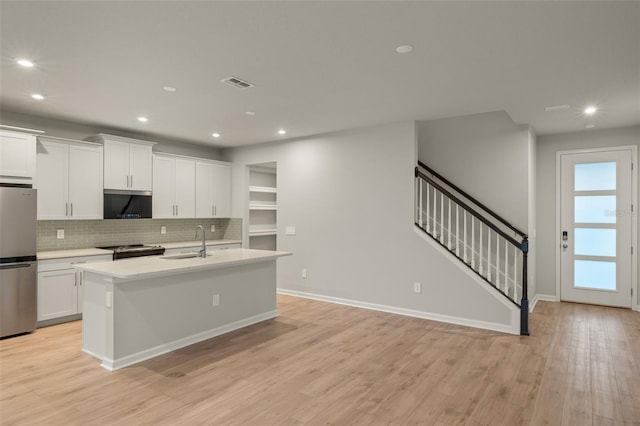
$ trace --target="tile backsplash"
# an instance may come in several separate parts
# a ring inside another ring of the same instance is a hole
[[[242,219],[234,218],[231,219],[142,219],[120,220],[42,220],[38,221],[37,239],[37,250],[42,251],[75,249],[122,244],[159,244],[169,242],[187,241],[194,239],[195,230],[197,225],[204,225],[207,239],[225,239],[242,240]],[[57,232],[60,228],[64,230],[64,239],[57,239]],[[166,234],[161,234],[161,226],[166,226]],[[211,225],[215,225],[215,233],[210,232]]]

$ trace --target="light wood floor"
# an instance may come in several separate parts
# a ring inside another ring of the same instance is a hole
[[[33,334],[0,341],[0,424],[36,425],[236,424],[240,425],[309,424],[538,425],[640,425],[640,314],[626,310],[562,303],[539,303],[531,319],[531,337],[518,337],[309,300],[280,296],[278,300],[280,317],[111,373],[101,368],[96,360],[80,352],[82,327],[80,321],[41,329]]]

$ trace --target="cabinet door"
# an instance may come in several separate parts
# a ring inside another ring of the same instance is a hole
[[[195,160],[175,159],[174,178],[174,198],[177,209],[177,217],[184,218],[191,218],[195,217]]]
[[[129,173],[130,177],[130,189],[135,190],[148,191],[152,191],[152,147],[146,145],[130,144],[130,169]]]
[[[174,188],[174,159],[158,156],[153,156],[153,167],[154,171],[153,178],[152,218],[170,218],[175,217]]]
[[[129,144],[124,142],[112,141],[104,140],[104,189],[121,189],[125,190],[129,189]]]
[[[36,141],[35,136],[16,132],[10,132],[2,131],[0,134],[0,176],[2,176],[4,182],[6,177],[15,179],[7,179],[13,183],[19,183],[32,184],[36,170]]]
[[[230,200],[231,186],[231,167],[226,165],[216,164],[214,166],[214,190],[213,194],[214,198],[214,217],[230,217],[230,210],[231,204]]]
[[[103,162],[102,147],[96,146],[83,146],[69,145],[69,216],[73,219],[103,219],[103,177],[102,168]]]
[[[213,192],[214,180],[214,165],[211,163],[196,161],[196,210],[195,214],[197,218],[209,218],[214,216],[214,196]]]
[[[77,288],[76,273],[74,269],[66,269],[55,271],[38,273],[38,313],[37,317],[38,321],[42,321],[75,314],[77,313]]]
[[[66,219],[69,212],[68,199],[68,158],[69,146],[66,144],[39,140],[37,154],[37,216],[39,220],[43,220]]]

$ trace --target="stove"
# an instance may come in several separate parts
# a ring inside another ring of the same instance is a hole
[[[159,245],[150,246],[139,244],[132,245],[125,245],[101,247],[96,248],[113,251],[113,260],[116,260],[129,258],[145,256],[161,255],[165,253],[165,248]]]

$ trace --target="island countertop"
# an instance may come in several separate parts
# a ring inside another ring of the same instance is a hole
[[[248,249],[240,248],[209,252],[206,259],[196,257],[192,258],[176,259],[164,258],[164,256],[151,256],[118,260],[117,261],[103,262],[76,265],[76,268],[86,272],[94,273],[114,278],[119,282],[137,280],[155,277],[180,274],[215,268],[222,268],[272,260],[292,254],[288,252]]]

